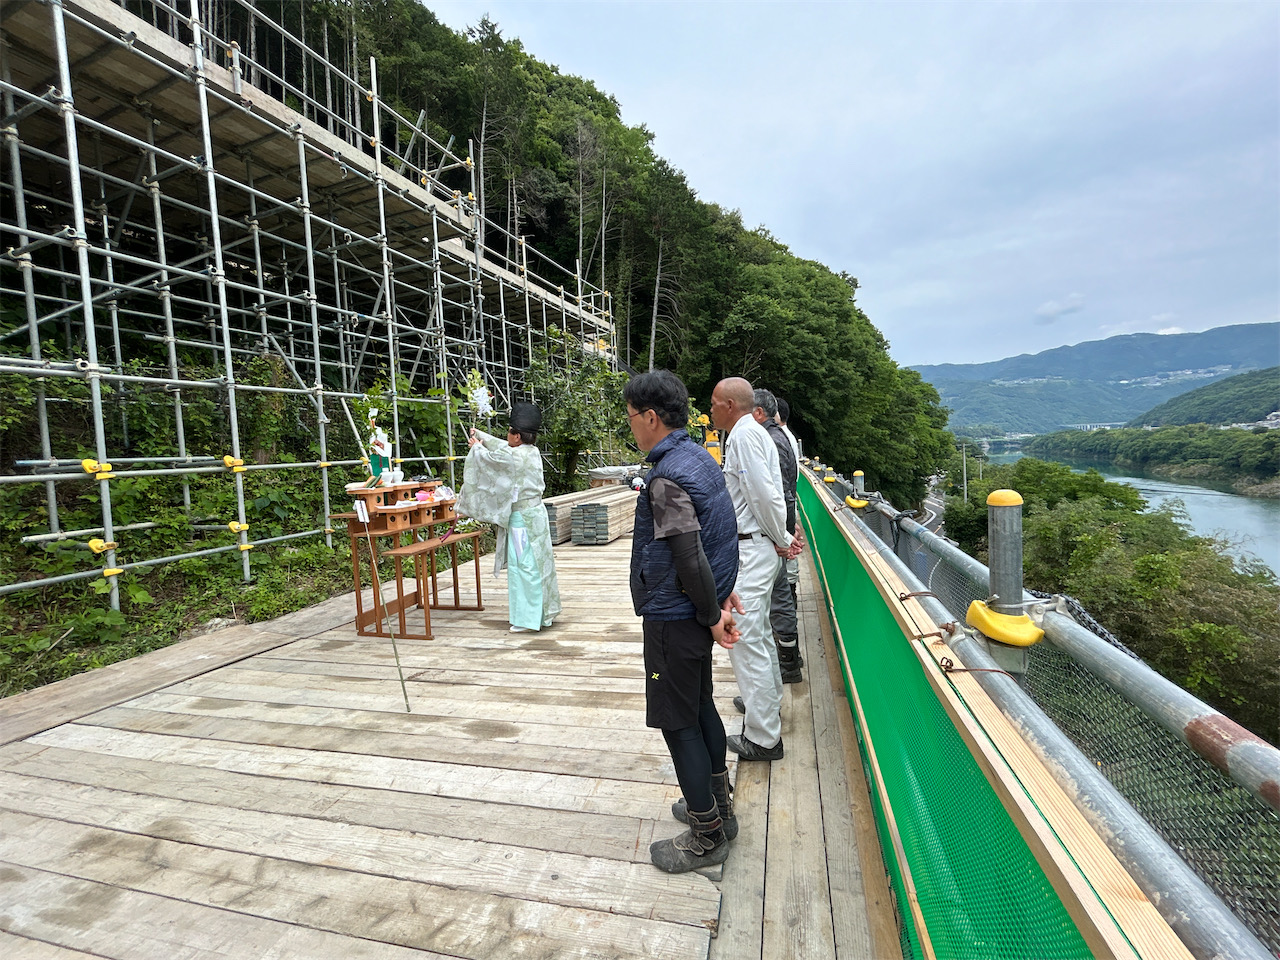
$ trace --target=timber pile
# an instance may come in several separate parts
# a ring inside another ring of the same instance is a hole
[[[603,545],[633,531],[636,491],[624,488],[593,501],[574,504],[571,509],[571,538],[573,543],[579,545]]]
[[[572,509],[575,505],[590,502],[607,502],[610,498],[623,494],[634,496],[634,492],[627,488],[616,486],[585,490],[544,499],[549,521],[551,537],[553,544],[563,543],[571,539]]]
[[[614,498],[623,497],[634,509],[635,499],[635,491],[625,486],[606,486],[592,490],[580,490],[576,493],[568,493],[544,499],[543,502],[547,508],[547,521],[552,531],[552,543],[562,543],[571,538],[573,531],[573,508],[582,503],[607,503]]]

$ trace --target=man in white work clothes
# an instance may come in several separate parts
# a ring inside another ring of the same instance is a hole
[[[752,416],[754,397],[752,385],[742,377],[722,380],[712,392],[711,415],[717,429],[728,434],[723,453],[725,480],[735,511],[739,543],[739,568],[736,589],[743,607],[738,618],[740,639],[729,652],[745,709],[743,735],[727,737],[727,746],[743,760],[771,761],[783,758],[780,710],[783,686],[769,619],[771,593],[778,572],[786,557],[801,546],[787,529],[785,503],[777,450],[771,437]]]

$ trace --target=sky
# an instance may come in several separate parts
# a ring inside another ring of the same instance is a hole
[[[902,365],[979,362],[1132,332],[1174,333],[1280,319],[1280,3],[924,2],[534,2],[515,0],[426,0],[441,21],[460,30],[487,15],[536,58],[591,81],[619,102],[624,122],[651,130],[656,152],[682,170],[701,199],[740,211],[747,227],[762,225],[796,254],[859,278],[858,304],[891,343],[891,355]]]

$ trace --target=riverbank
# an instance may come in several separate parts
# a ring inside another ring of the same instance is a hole
[[[1196,463],[1183,464],[1139,463],[1123,459],[1100,461],[1115,470],[1140,473],[1150,477],[1201,484],[1210,483],[1223,486],[1240,495],[1255,498],[1280,500],[1280,477],[1260,478],[1252,476],[1233,476],[1210,464]]]
[[[1064,462],[1084,462],[1108,466],[1116,470],[1178,481],[1221,485],[1243,496],[1261,499],[1280,499],[1280,431],[1264,430],[1220,429],[1202,424],[1149,430],[1133,429],[1085,431],[1063,431],[1032,438],[1023,443],[1023,451],[1030,456]]]

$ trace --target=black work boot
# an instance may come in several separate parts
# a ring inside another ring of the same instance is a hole
[[[729,781],[729,773],[727,769],[720,773],[711,775],[712,794],[723,821],[723,827],[726,839],[731,841],[736,838],[739,830],[738,822],[734,812],[732,800],[732,787]],[[672,815],[680,822],[689,823],[687,801],[683,797],[672,805]]]
[[[802,682],[803,678],[801,671],[802,662],[799,657],[798,640],[791,637],[788,641],[777,640],[777,649],[782,682],[788,684]]]
[[[714,802],[711,809],[704,812],[688,811],[689,830],[672,839],[655,842],[650,847],[651,861],[660,869],[669,873],[682,873],[723,863],[728,858],[729,844],[718,808]]]

